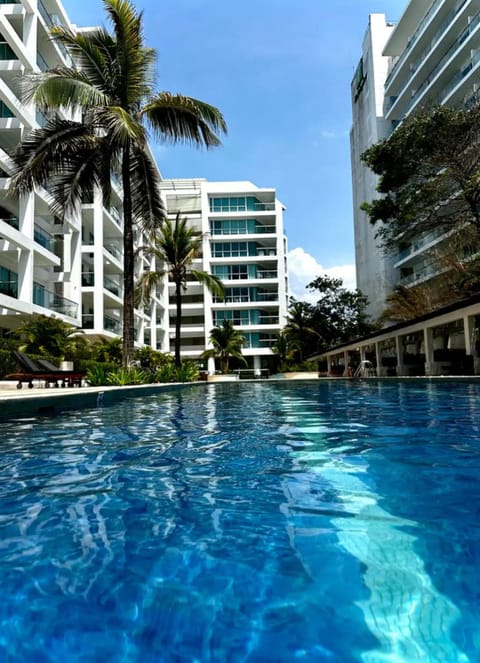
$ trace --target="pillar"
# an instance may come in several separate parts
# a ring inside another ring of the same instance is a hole
[[[425,361],[425,375],[436,375],[433,359],[433,328],[424,328],[423,332],[424,332]]]

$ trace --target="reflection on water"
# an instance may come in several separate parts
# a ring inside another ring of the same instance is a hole
[[[4,424],[0,468],[0,566],[2,573],[0,661],[290,661],[294,660],[380,663],[425,661],[474,662],[479,643],[479,605],[475,592],[479,544],[475,507],[479,503],[478,386],[462,383],[448,385],[413,382],[341,382],[224,384],[183,390],[53,419],[21,420]]]

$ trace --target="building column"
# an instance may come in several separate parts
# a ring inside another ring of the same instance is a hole
[[[424,328],[424,336],[425,358],[425,375],[433,375],[433,340],[433,328]]]
[[[103,246],[104,242],[103,233],[103,203],[101,195],[97,189],[94,194],[93,216],[94,214],[93,229],[94,236],[93,255],[94,287],[93,292],[94,326],[95,331],[103,331],[105,327],[104,314],[105,316],[104,305],[104,297],[103,293],[104,285],[104,267]]]
[[[349,356],[348,350],[343,352],[344,367],[344,371],[343,376],[346,377],[348,376]]]
[[[377,377],[382,375],[383,368],[381,364],[381,357],[380,346],[379,342],[375,342],[374,344],[375,348],[376,366],[376,373]]]
[[[33,250],[27,249],[21,249],[19,253],[18,266],[18,299],[29,304],[33,304],[34,261],[34,254]],[[34,238],[34,193],[23,195],[19,198],[19,231],[30,239]]]
[[[404,375],[403,352],[403,344],[401,341],[401,336],[398,334],[395,338],[395,347],[396,351],[397,363],[396,370],[397,376],[402,376]]]
[[[330,376],[331,374],[331,366],[332,360],[331,355],[327,355],[326,359],[327,361],[327,376]]]

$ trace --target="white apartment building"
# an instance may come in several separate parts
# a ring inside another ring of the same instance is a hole
[[[357,287],[369,298],[369,313],[375,318],[380,315],[386,297],[394,285],[393,258],[384,255],[375,238],[376,229],[369,223],[366,213],[359,209],[362,203],[374,198],[376,194],[376,176],[359,160],[362,153],[389,133],[388,124],[383,116],[384,86],[388,71],[389,61],[382,53],[385,44],[393,29],[393,24],[387,23],[384,14],[372,14],[369,18],[369,26],[363,42],[362,55],[357,67],[351,86],[353,123],[350,135],[351,153],[356,275]]]
[[[267,368],[271,366],[275,336],[286,324],[288,291],[286,256],[287,248],[283,225],[284,205],[277,199],[275,189],[260,188],[249,182],[210,182],[204,179],[163,180],[162,187],[166,199],[169,215],[175,216],[177,212],[188,219],[203,235],[202,255],[192,267],[214,274],[222,280],[226,291],[225,301],[214,298],[204,286],[194,282],[190,282],[183,298],[181,356],[197,359],[209,345],[210,330],[216,325],[221,325],[224,319],[229,319],[248,341],[242,351],[251,369]],[[162,349],[170,350],[175,328],[174,284],[169,283],[169,319],[170,337]],[[209,360],[208,372],[214,371],[213,360]]]
[[[51,39],[50,31],[53,25],[63,25],[75,31],[59,0],[0,0],[0,333],[6,333],[31,314],[55,315],[96,337],[113,338],[122,334],[123,280],[123,242],[122,197],[119,181],[113,179],[113,200],[108,210],[103,203],[101,195],[97,190],[86,197],[78,214],[59,219],[50,211],[48,191],[41,189],[17,201],[8,195],[9,153],[29,131],[42,125],[46,118],[31,104],[27,105],[22,101],[21,86],[22,75],[46,70],[61,64],[72,64],[69,56],[63,47]],[[161,302],[154,298],[156,319],[152,318],[152,306],[135,312],[136,344],[162,345],[167,334],[157,325],[158,321],[166,322]]]
[[[78,213],[61,219],[51,214],[49,193],[41,188],[17,201],[8,194],[9,154],[30,130],[42,126],[46,119],[33,105],[22,103],[21,75],[48,70],[60,64],[71,64],[68,53],[49,36],[53,25],[63,25],[73,30],[80,29],[71,24],[59,0],[0,0],[0,335],[8,333],[32,314],[56,315],[95,338],[114,338],[122,335],[123,281],[123,237],[122,194],[120,182],[113,177],[112,202],[107,209],[98,190],[86,195]],[[198,262],[201,269],[217,274],[227,285],[227,302],[213,301],[211,295],[198,284],[190,284],[184,299],[184,318],[182,328],[182,357],[198,358],[207,345],[212,326],[229,317],[248,339],[244,352],[253,369],[268,364],[275,335],[286,323],[287,295],[286,241],[283,230],[283,205],[277,200],[275,189],[261,189],[248,182],[215,183],[204,180],[172,180],[164,182],[163,189],[171,214],[180,209],[205,235],[203,258]],[[165,352],[172,350],[171,337],[174,330],[175,307],[169,299],[173,293],[166,282],[154,292],[149,304],[135,311],[135,339],[137,346],[148,345]],[[137,274],[156,267],[144,257],[137,261]],[[147,238],[136,236],[136,245],[145,245]]]
[[[359,203],[375,198],[375,180],[359,160],[361,152],[379,139],[388,136],[405,117],[418,111],[423,107],[442,105],[453,107],[467,106],[478,99],[480,55],[480,0],[410,0],[397,25],[393,28],[386,23],[384,17],[371,19],[365,43],[378,43],[374,52],[364,48],[362,62],[367,69],[364,88],[357,93],[354,86],[352,98],[353,114],[352,165],[354,196],[354,214],[358,286],[370,298],[372,315],[381,312],[385,296],[393,285],[415,285],[435,276],[435,268],[432,262],[432,252],[443,238],[434,234],[421,237],[403,249],[397,256],[384,256],[380,251],[368,247],[371,237],[365,227],[368,222],[358,208]],[[383,109],[373,111],[373,105],[361,99],[364,92],[371,95],[374,88],[378,103],[383,103]],[[365,128],[372,125],[374,112],[380,129],[377,135],[360,137]],[[384,272],[386,281],[377,287],[374,274]]]
[[[55,23],[70,25],[62,7],[58,2],[35,0],[0,2],[0,254],[0,329],[5,330],[15,328],[26,315],[34,313],[54,314],[75,325],[81,325],[81,266],[80,253],[81,231],[79,218],[56,219],[50,210],[48,193],[41,189],[16,201],[7,195],[9,166],[8,152],[14,149],[26,132],[41,125],[45,120],[32,103],[27,105],[22,102],[21,85],[22,75],[41,71],[67,61],[67,54],[51,41],[49,31]]]

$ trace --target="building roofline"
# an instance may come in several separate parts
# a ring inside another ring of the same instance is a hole
[[[330,348],[321,353],[317,353],[309,358],[315,359],[351,346],[357,344],[362,344],[366,341],[373,341],[378,337],[384,337],[385,335],[392,334],[407,328],[436,318],[476,304],[480,302],[480,293],[465,299],[460,300],[451,304],[428,313],[409,320],[400,322],[383,328],[365,336],[359,337]]]

